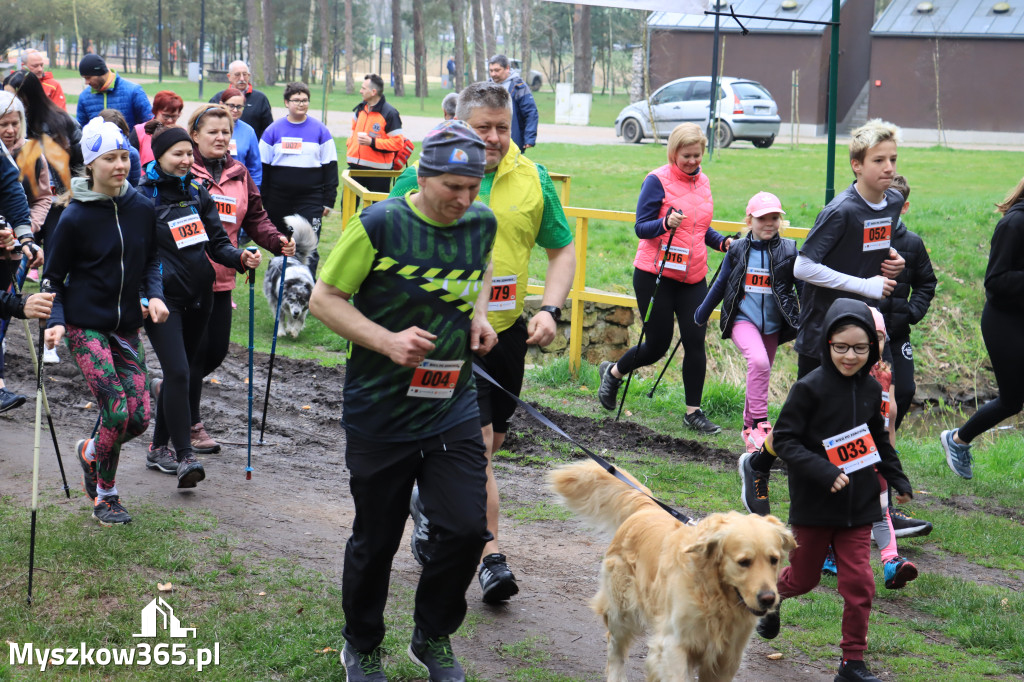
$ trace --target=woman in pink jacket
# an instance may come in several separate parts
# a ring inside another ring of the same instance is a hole
[[[208,105],[195,111],[189,120],[188,129],[194,144],[193,175],[206,187],[217,204],[221,222],[233,245],[237,246],[239,232],[241,228],[260,246],[277,255],[295,256],[295,242],[280,233],[268,218],[259,193],[245,166],[228,154],[233,128],[233,120],[227,107],[220,105]],[[204,454],[220,452],[220,445],[208,435],[202,422],[200,406],[203,378],[219,367],[227,354],[232,318],[232,291],[236,285],[237,272],[212,262],[216,275],[213,291],[213,311],[194,366],[190,367],[191,442],[194,452]]]
[[[631,348],[616,362],[602,362],[600,368],[599,400],[606,409],[615,409],[621,379],[632,370],[655,363],[666,353],[672,341],[674,314],[680,332],[684,353],[682,370],[686,402],[685,425],[706,435],[720,432],[720,427],[709,420],[700,408],[706,369],[705,328],[694,323],[694,312],[706,296],[707,248],[726,251],[732,241],[710,227],[713,213],[713,202],[709,180],[699,167],[708,141],[698,125],[686,122],[676,127],[669,137],[667,151],[669,163],[649,173],[643,182],[636,212],[635,232],[640,239],[634,263],[634,286],[638,307],[643,315],[652,304],[642,344]],[[656,279],[664,261],[665,268],[653,302]]]

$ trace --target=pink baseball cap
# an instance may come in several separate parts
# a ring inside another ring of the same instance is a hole
[[[786,214],[782,208],[780,200],[773,194],[762,191],[753,196],[748,202],[746,210],[746,214],[755,217],[760,217],[770,213],[775,213]]]
[[[869,310],[871,311],[875,326],[876,331],[880,331],[887,334],[884,318],[881,312],[877,308],[869,306]]]

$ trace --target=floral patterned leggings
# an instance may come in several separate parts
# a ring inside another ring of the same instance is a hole
[[[147,388],[147,374],[144,350],[138,329],[125,336],[67,325],[66,342],[101,410],[100,427],[94,444],[98,487],[104,490],[113,490],[121,445],[147,430],[150,416],[150,398]]]

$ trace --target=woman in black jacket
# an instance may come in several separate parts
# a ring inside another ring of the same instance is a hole
[[[206,189],[192,176],[193,144],[187,130],[174,128],[156,128],[151,140],[155,160],[146,165],[146,176],[139,188],[143,195],[152,198],[156,211],[159,252],[163,267],[163,287],[170,314],[167,323],[158,327],[147,322],[146,329],[163,369],[164,380],[150,384],[158,405],[153,441],[147,456],[147,467],[178,476],[178,488],[192,488],[206,476],[203,468],[193,453],[190,430],[189,365],[194,362],[212,310],[212,289],[215,273],[209,259],[240,272],[258,267],[261,253],[244,251],[233,246],[221,223],[216,204]],[[172,441],[175,453],[171,456],[168,445]],[[197,125],[203,119],[201,114],[195,121]]]
[[[1020,352],[1024,344],[1024,178],[996,209],[1004,216],[997,224],[992,238],[989,259],[984,280],[986,299],[981,318],[981,329],[998,387],[998,397],[984,405],[959,429],[943,431],[940,436],[948,466],[961,477],[968,479],[973,477],[971,443],[975,438],[1004,420],[1021,412],[1024,406],[1024,355]]]
[[[129,170],[128,143],[116,126],[95,118],[85,126],[87,177],[72,179],[75,196],[55,228],[45,263],[42,284],[51,286],[56,295],[46,334],[47,345],[54,346],[66,335],[69,348],[99,406],[101,419],[96,438],[81,439],[76,446],[77,458],[84,471],[83,488],[93,502],[93,515],[102,525],[125,524],[132,519],[120,502],[115,480],[121,446],[148,429],[150,411],[145,354],[140,335],[144,314],[148,314],[151,322],[162,323],[168,314],[163,298],[153,205],[138,194],[125,180]],[[149,300],[145,313],[139,297]]]
[[[879,473],[887,481],[899,503],[910,501],[912,490],[889,439],[881,413],[882,387],[868,374],[880,355],[872,315],[866,303],[840,297],[830,307],[825,316],[820,366],[793,385],[773,430],[774,450],[789,465],[790,523],[799,546],[789,553],[790,565],[779,574],[778,591],[783,599],[805,594],[820,582],[821,568],[830,544],[834,547],[839,573],[838,589],[844,600],[841,646],[843,657],[836,680],[875,680],[862,663],[867,640],[868,619],[875,588],[870,561],[871,526],[881,518]],[[773,638],[779,633],[779,611],[766,615],[757,628],[762,637]]]

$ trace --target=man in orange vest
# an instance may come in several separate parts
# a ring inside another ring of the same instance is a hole
[[[44,59],[42,54],[35,49],[26,50],[26,52],[23,63],[26,70],[32,73],[38,78],[42,85],[44,92],[49,99],[66,111],[66,99],[61,85],[53,76],[52,72],[44,72]]]
[[[349,169],[376,170],[392,170],[396,154],[405,144],[399,112],[385,100],[383,93],[384,84],[382,78],[376,74],[365,75],[360,91],[363,101],[353,111],[352,134],[347,141],[347,161]],[[390,189],[389,177],[375,178],[364,177],[356,179],[371,191],[388,193]]]

